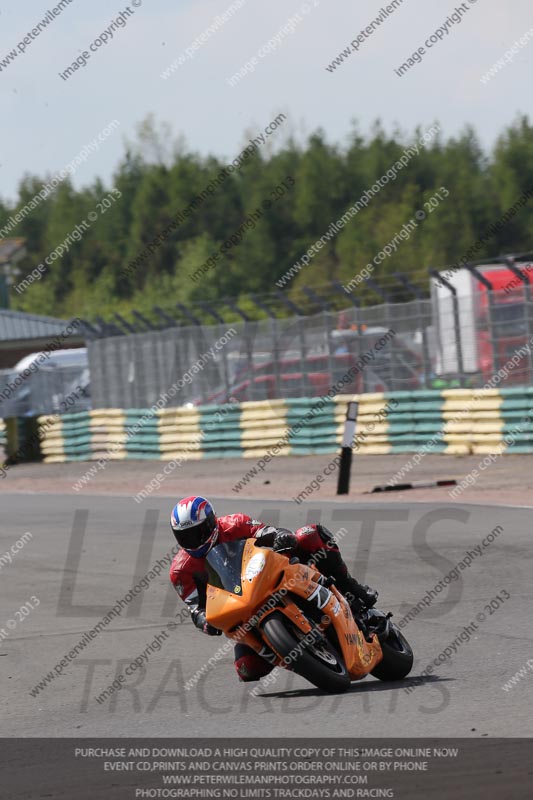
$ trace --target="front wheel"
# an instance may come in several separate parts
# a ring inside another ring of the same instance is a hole
[[[389,623],[389,631],[386,638],[380,639],[380,643],[383,654],[383,659],[371,672],[372,675],[382,681],[393,681],[400,680],[406,677],[412,669],[414,657],[412,649],[408,642],[396,625]]]
[[[264,622],[262,627],[266,637],[271,645],[281,657],[287,660],[287,667],[317,687],[331,693],[337,693],[345,691],[350,686],[350,678],[343,661],[326,637],[315,629],[316,635],[312,637],[304,633],[280,612],[273,612]]]

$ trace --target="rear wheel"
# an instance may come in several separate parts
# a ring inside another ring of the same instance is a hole
[[[280,612],[274,612],[263,623],[262,628],[268,641],[280,656],[288,660],[287,665],[296,673],[305,678],[315,686],[328,692],[336,693],[345,691],[350,686],[350,678],[342,658],[328,640],[318,629],[314,628],[313,636],[304,633]]]
[[[396,625],[389,623],[389,632],[386,638],[380,638],[380,643],[383,654],[383,659],[371,673],[375,677],[384,681],[391,681],[400,680],[406,677],[412,669],[414,657],[411,647],[406,639]]]

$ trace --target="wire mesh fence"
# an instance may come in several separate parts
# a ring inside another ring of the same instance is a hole
[[[222,347],[215,347],[228,330],[228,325],[175,327],[160,331],[95,340],[88,345],[94,407],[142,408],[151,406],[177,382],[181,389],[168,401],[167,406],[192,405],[237,401],[316,396],[326,394],[355,364],[362,366],[342,390],[348,392],[410,391],[422,388],[482,387],[499,371],[504,371],[498,383],[529,384],[533,379],[531,340],[533,333],[533,304],[525,287],[509,292],[491,292],[482,296],[446,297],[439,303],[433,298],[361,308],[353,307],[337,313],[322,312],[314,316],[232,323],[234,333]],[[392,331],[383,347],[378,343]]]
[[[34,370],[28,368],[22,371],[12,370],[0,370],[0,418],[35,416],[43,414],[58,414],[89,409],[91,405],[89,372],[88,367],[76,366],[51,366],[42,365]]]
[[[89,367],[41,365],[36,371],[0,370],[0,417],[23,416],[98,408],[150,408],[163,396],[167,407],[240,401],[323,396],[339,384],[343,393],[393,392],[426,389],[532,384],[533,380],[533,301],[529,284],[509,285],[502,290],[460,293],[435,289],[431,297],[396,303],[288,318],[183,327],[92,340],[88,345]]]

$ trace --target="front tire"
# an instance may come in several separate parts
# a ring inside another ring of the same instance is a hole
[[[396,625],[389,623],[389,632],[386,638],[380,639],[380,643],[383,654],[383,659],[371,672],[372,675],[382,681],[395,681],[400,680],[406,677],[412,669],[414,658],[412,649],[408,642]]]
[[[316,642],[303,644],[304,634],[289,620],[281,612],[274,612],[264,621],[262,628],[268,641],[281,657],[290,659],[290,669],[307,680],[318,688],[330,693],[339,693],[344,691],[350,686],[350,678],[343,660],[325,636],[321,635]]]

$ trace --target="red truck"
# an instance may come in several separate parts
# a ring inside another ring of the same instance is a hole
[[[435,340],[435,372],[440,377],[470,376],[486,381],[518,354],[520,361],[514,365],[506,379],[506,383],[521,384],[529,382],[533,331],[533,287],[529,288],[527,278],[533,279],[533,263],[509,261],[526,277],[526,283],[504,262],[433,273],[431,287]]]

